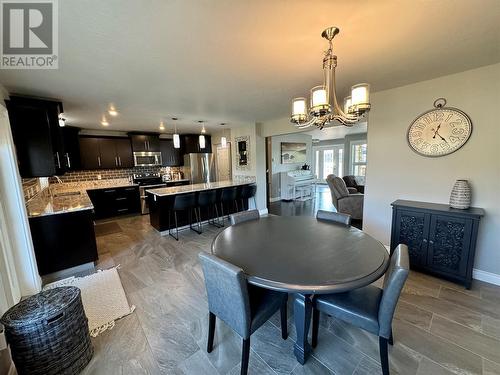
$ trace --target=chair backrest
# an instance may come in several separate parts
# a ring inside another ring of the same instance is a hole
[[[247,281],[242,269],[213,255],[205,253],[200,253],[199,256],[201,262],[204,275],[208,300],[209,310],[228,325],[243,338],[247,338],[250,336],[251,314],[248,290]]]
[[[200,191],[198,194],[198,198],[197,202],[198,206],[203,207],[204,207],[215,204],[216,202],[216,190],[207,190],[205,191]]]
[[[252,197],[255,196],[257,187],[255,186],[257,185],[254,184],[250,185],[246,185],[242,186],[241,193],[241,198],[243,199],[247,199]]]
[[[258,210],[254,209],[254,210],[243,211],[238,213],[232,214],[230,215],[230,219],[231,225],[233,225],[244,222],[252,220],[256,220],[260,219],[260,215]]]
[[[332,200],[335,207],[338,208],[338,200],[348,196],[349,192],[345,183],[343,179],[337,176],[331,174],[327,176],[326,180],[331,192]]]
[[[228,187],[230,188],[226,188],[222,189],[220,198],[222,202],[226,202],[233,201],[237,199],[238,188],[236,187]]]
[[[395,309],[401,292],[409,274],[409,261],[408,246],[401,244],[396,247],[390,259],[390,264],[384,277],[383,292],[378,314],[379,326],[379,336],[389,339],[391,332],[392,321]]]
[[[197,202],[196,193],[187,193],[183,194],[179,194],[175,196],[173,207],[173,210],[184,210],[190,208],[195,207]]]
[[[341,224],[346,226],[350,226],[351,224],[351,216],[347,214],[322,210],[318,210],[316,216],[317,220],[321,220],[328,221],[338,224]]]

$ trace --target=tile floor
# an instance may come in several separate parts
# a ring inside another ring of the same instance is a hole
[[[239,374],[241,342],[239,338],[221,322],[217,324],[214,350],[211,354],[205,353],[208,319],[203,277],[197,256],[200,251],[209,251],[212,240],[220,229],[205,226],[205,232],[199,235],[191,231],[181,232],[179,243],[168,237],[162,237],[149,225],[148,216],[135,216],[112,221],[118,225],[107,226],[97,238],[100,257],[99,267],[106,268],[119,264],[122,282],[130,303],[136,305],[136,312],[118,322],[115,328],[94,339],[95,355],[83,374]],[[460,286],[412,271],[397,309],[394,325],[395,344],[390,350],[391,374],[500,374],[500,287],[475,281],[471,290],[465,290]],[[379,374],[380,370],[377,338],[365,332],[341,322],[322,316],[318,347],[305,366],[298,365],[293,355],[295,330],[289,318],[290,335],[287,341],[281,339],[278,315],[271,320],[259,329],[251,338],[250,374]]]

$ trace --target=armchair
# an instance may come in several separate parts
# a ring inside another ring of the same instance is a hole
[[[338,212],[348,214],[355,220],[363,220],[363,205],[364,195],[362,194],[349,191],[343,179],[332,174],[327,176],[326,181],[330,189],[333,203]]]
[[[356,193],[357,192],[364,194],[364,185],[359,185],[357,181],[356,180],[355,176],[351,175],[347,176],[342,177],[342,178],[350,192],[351,190],[351,188],[356,189]]]

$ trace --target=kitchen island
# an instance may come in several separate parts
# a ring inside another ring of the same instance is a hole
[[[151,189],[146,191],[148,196],[150,212],[150,222],[152,226],[160,232],[165,232],[174,227],[173,219],[169,226],[169,216],[176,196],[181,194],[192,193],[209,190],[220,190],[229,187],[248,185],[255,184],[255,178],[249,177],[247,178],[242,178],[225,181],[221,181],[208,183],[203,183],[180,186],[163,188]],[[188,213],[183,212],[178,214],[178,218],[179,228],[189,225]],[[207,221],[210,218],[208,210],[201,210],[201,222]],[[248,202],[243,202],[243,207],[239,207],[240,211],[248,209]],[[233,207],[228,207],[223,213],[234,213]],[[219,205],[219,213],[220,211],[220,203]]]

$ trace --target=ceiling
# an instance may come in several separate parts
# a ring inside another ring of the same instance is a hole
[[[374,92],[494,63],[500,61],[500,0],[360,0],[356,1],[242,0],[151,0],[147,1],[127,0],[59,0],[59,70],[0,70],[0,83],[10,92],[62,99],[69,125],[93,129],[102,128],[99,119],[111,102],[121,112],[117,118],[110,118],[109,130],[157,130],[160,120],[166,120],[166,132],[172,132],[172,117],[177,117],[180,132],[199,131],[201,126],[195,121],[205,119],[208,130],[221,129],[219,123],[227,121],[229,128],[251,122],[263,122],[288,115],[291,97],[308,95],[308,89],[322,82],[321,62],[326,43],[320,36],[322,29],[336,25],[341,31],[334,41],[334,50],[338,57],[337,79],[341,98],[351,85],[360,82],[370,82]]]

